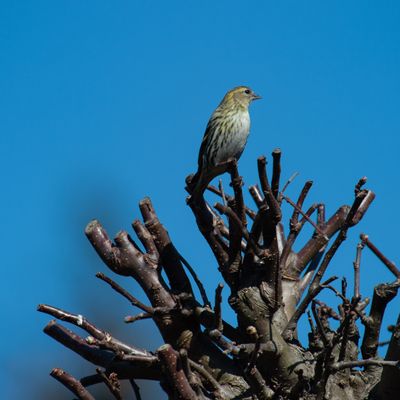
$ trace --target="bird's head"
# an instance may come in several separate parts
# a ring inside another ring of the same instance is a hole
[[[260,95],[255,94],[252,89],[246,86],[238,86],[227,92],[220,105],[227,106],[236,106],[247,109],[253,100],[261,99]]]

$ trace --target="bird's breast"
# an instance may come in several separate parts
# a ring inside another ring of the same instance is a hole
[[[250,120],[249,113],[247,112],[240,112],[235,115],[232,130],[232,134],[237,135],[240,137],[243,136],[247,138],[250,128]]]
[[[246,144],[250,128],[250,120],[248,112],[235,112],[230,118],[225,130],[221,130],[219,135],[218,146],[216,146],[216,150],[213,158],[211,164],[214,165],[224,162],[233,157],[239,159]]]

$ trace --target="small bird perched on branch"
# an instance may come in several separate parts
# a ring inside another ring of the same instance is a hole
[[[242,153],[246,144],[250,129],[250,118],[248,108],[251,102],[261,98],[248,87],[244,86],[239,86],[227,92],[223,99],[212,115],[207,125],[205,133],[200,148],[198,160],[198,170],[188,183],[189,189],[191,192],[191,201],[202,194],[211,180],[217,176],[227,171],[228,165],[228,161],[234,158],[238,160]]]

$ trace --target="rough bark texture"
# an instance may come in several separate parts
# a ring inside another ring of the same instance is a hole
[[[98,367],[94,375],[79,380],[57,368],[50,373],[81,399],[92,399],[90,384],[105,384],[114,398],[121,399],[119,380],[131,380],[135,396],[140,399],[140,393],[133,379],[147,379],[159,381],[169,399],[392,399],[400,397],[398,360],[400,355],[400,319],[395,326],[385,360],[379,359],[377,352],[383,315],[388,304],[397,294],[400,283],[400,271],[376,247],[365,234],[361,236],[354,263],[355,291],[348,297],[344,280],[340,291],[334,287],[336,276],[324,277],[330,262],[350,229],[360,221],[375,197],[373,192],[363,188],[367,179],[362,177],[355,187],[355,195],[350,204],[339,207],[330,218],[326,218],[324,204],[316,203],[304,211],[303,205],[313,182],[307,181],[296,202],[285,195],[286,184],[280,191],[281,152],[276,149],[272,154],[273,162],[271,183],[267,176],[265,156],[258,159],[259,184],[249,187],[256,206],[256,211],[243,204],[242,183],[235,160],[231,160],[229,169],[233,194],[229,196],[221,186],[207,188],[221,198],[221,202],[211,207],[203,197],[187,200],[199,229],[215,256],[217,266],[229,291],[229,304],[238,316],[234,327],[222,319],[221,308],[223,285],[217,285],[213,307],[200,281],[188,262],[181,256],[158,217],[149,198],[142,199],[139,206],[143,221],[135,220],[132,227],[146,252],[142,252],[127,232],[121,231],[112,242],[102,225],[96,219],[87,225],[85,232],[91,244],[110,270],[117,274],[135,279],[148,297],[149,305],[142,303],[102,272],[96,275],[141,311],[137,316],[127,318],[127,322],[140,323],[141,319],[152,318],[165,343],[158,350],[149,351],[121,341],[91,323],[84,317],[48,305],[39,305],[38,310],[83,329],[89,336],[83,338],[53,320],[44,329],[45,333]],[[361,298],[359,278],[362,249],[366,246],[372,250],[395,277],[394,282],[380,284],[375,288],[369,314],[364,313],[369,300]],[[310,323],[309,344],[301,344],[297,337],[297,323],[306,311]],[[316,298],[322,290],[332,290],[341,300],[338,313]],[[292,247],[305,224],[311,224],[315,232],[297,253]],[[293,207],[288,234],[284,235],[281,206],[283,200]],[[360,360],[358,319],[365,326]],[[202,299],[195,298],[188,272],[199,287]],[[330,326],[329,319],[339,320],[339,327],[335,330]]]

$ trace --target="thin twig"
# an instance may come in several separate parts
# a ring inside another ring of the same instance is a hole
[[[287,181],[283,187],[280,193],[281,195],[285,192],[287,188],[294,180],[299,174],[299,172],[294,172]],[[279,196],[280,202],[281,200],[281,196]]]
[[[400,279],[400,272],[397,268],[395,264],[388,259],[369,239],[368,235],[364,234],[361,234],[360,237],[362,241],[383,263],[395,276],[398,279]]]
[[[133,305],[139,308],[147,313],[152,314],[154,313],[154,309],[151,307],[144,304],[137,299],[123,288],[110,278],[108,277],[104,274],[100,272],[98,272],[97,274],[96,272],[96,277],[102,280],[110,285],[113,289],[124,297]]]
[[[291,199],[286,196],[283,196],[283,199],[286,201],[293,207],[314,227],[317,232],[321,234],[323,238],[325,238],[326,241],[329,240],[323,230],[319,229],[321,228],[317,226],[306,213],[301,210]]]
[[[347,281],[346,277],[342,277],[341,282],[341,290],[343,298],[347,298]]]
[[[354,298],[360,298],[360,272],[361,254],[364,247],[364,243],[362,240],[361,242],[357,244],[356,256],[355,260],[353,264],[354,270]]]
[[[205,328],[210,330],[215,327],[215,315],[214,311],[207,307],[196,307],[195,311],[195,315],[196,315],[199,321]],[[240,341],[241,337],[237,329],[225,321],[223,319],[223,329],[224,335],[230,340],[236,342]]]
[[[280,262],[280,266],[281,270],[285,270],[287,260],[293,247],[295,241],[303,227],[306,221],[310,220],[311,216],[317,208],[319,204],[314,204],[309,208],[300,222],[298,222],[298,217],[307,194],[312,185],[312,181],[307,181],[302,190],[299,197],[295,208],[294,208],[292,216],[290,220],[290,233],[284,246],[282,252]]]
[[[124,318],[124,322],[127,323],[133,323],[137,321],[145,319],[149,319],[153,317],[153,315],[149,313],[142,312],[134,316],[127,316]]]
[[[207,190],[217,195],[223,199],[221,191],[216,187],[212,185],[208,185]],[[248,215],[253,221],[256,216],[256,212],[253,210],[246,206],[245,205],[245,210],[247,215]],[[228,202],[232,201],[235,198],[232,196],[230,196],[225,193],[224,192],[225,200]]]
[[[321,284],[322,287],[330,290],[338,297],[344,302],[342,303],[346,303],[346,304],[350,303],[349,299],[348,299],[341,293],[335,288],[331,285]],[[345,280],[344,282],[346,282]]]
[[[312,186],[313,182],[311,181],[307,181],[304,185],[302,189],[296,204],[297,207],[295,207],[291,218],[290,223],[294,225],[298,223],[298,217],[299,213],[302,209],[302,207],[308,193]]]
[[[309,310],[307,310],[307,318],[310,326],[311,332],[314,336],[315,334],[315,326],[311,317],[311,314]]]
[[[204,304],[204,306],[211,306],[211,304],[208,298],[204,287],[201,281],[198,277],[195,271],[191,266],[187,260],[180,254],[180,258],[182,262],[188,270],[190,274],[195,282],[198,288]]]
[[[223,199],[223,203],[226,207],[227,203],[227,200],[225,195],[225,191],[224,191],[222,179],[219,179],[218,185],[221,195],[222,201]]]
[[[129,381],[131,385],[135,395],[136,399],[137,400],[141,400],[140,388],[137,384],[134,379],[129,379]]]
[[[319,284],[331,260],[342,243],[346,238],[347,232],[350,227],[352,223],[353,218],[361,204],[363,200],[367,194],[366,192],[360,192],[356,197],[350,210],[346,217],[345,221],[333,243],[329,249],[325,254],[320,266],[313,279],[310,285],[310,288]]]

